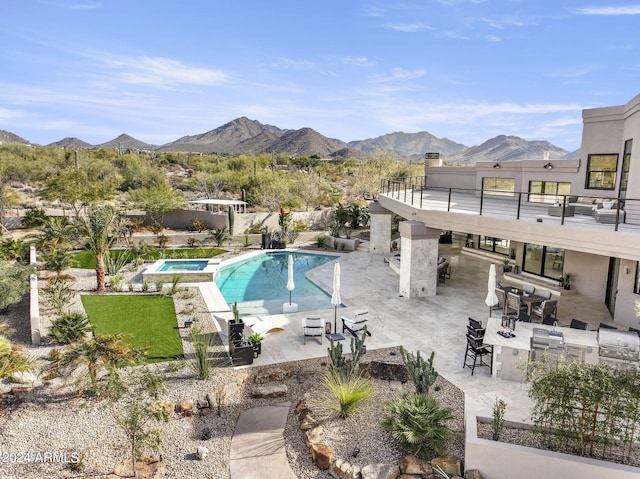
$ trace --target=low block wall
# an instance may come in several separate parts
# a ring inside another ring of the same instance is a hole
[[[465,446],[465,469],[479,469],[484,479],[514,479],[565,478],[598,479],[606,478],[629,479],[640,477],[640,469],[624,465],[561,453],[554,452],[478,438],[477,433],[477,419],[491,421],[475,412],[471,411],[465,414],[466,429]]]

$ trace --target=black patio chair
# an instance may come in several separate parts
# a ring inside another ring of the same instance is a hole
[[[587,323],[573,318],[571,322],[569,327],[575,329],[587,330]]]
[[[464,359],[463,368],[468,366],[471,370],[471,374],[473,375],[475,370],[476,365],[485,366],[489,366],[492,374],[492,361],[493,347],[490,345],[485,345],[482,338],[473,336],[467,332],[466,339],[467,337],[467,346]],[[484,356],[489,356],[489,364],[484,361]],[[469,358],[469,363],[467,362]]]

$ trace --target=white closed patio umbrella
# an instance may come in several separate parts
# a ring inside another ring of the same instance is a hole
[[[489,307],[490,315],[493,307],[499,303],[499,300],[495,292],[496,286],[496,272],[495,265],[496,264],[492,263],[489,270],[488,285],[488,292],[485,300],[485,304]]]
[[[337,260],[334,265],[333,290],[331,298],[331,304],[335,307],[334,320],[334,333],[336,333],[337,327],[337,307],[341,304],[340,289],[340,264]]]
[[[292,292],[295,288],[294,279],[294,266],[293,255],[289,253],[288,260],[288,276],[287,289],[289,290],[290,294],[290,304],[289,302],[290,306],[292,302]]]

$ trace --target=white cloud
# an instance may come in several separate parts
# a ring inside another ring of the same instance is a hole
[[[366,57],[346,57],[342,59],[344,64],[360,67],[370,67],[375,65],[376,63],[370,60]]]
[[[4,121],[13,120],[23,117],[23,113],[17,110],[12,110],[1,108],[0,109],[0,121]]]
[[[397,81],[405,81],[412,80],[423,77],[428,73],[425,69],[409,70],[397,67],[392,69],[391,74],[373,80],[373,83],[383,83]]]
[[[386,24],[385,27],[392,30],[399,31],[407,33],[413,33],[424,30],[428,30],[432,28],[430,26],[418,23],[395,23],[391,24]]]
[[[108,59],[103,63],[107,68],[116,72],[116,79],[123,82],[128,83],[161,87],[173,87],[183,85],[219,85],[227,82],[229,77],[225,72],[197,67],[188,66],[177,60],[160,57],[145,57],[118,58]]]
[[[80,1],[82,2],[62,3],[57,6],[63,8],[75,10],[89,10],[101,8],[101,3],[94,1]]]
[[[574,9],[573,11],[579,14],[584,15],[607,16],[630,15],[640,15],[640,5],[630,5],[626,6],[621,6],[599,7],[582,8]]]

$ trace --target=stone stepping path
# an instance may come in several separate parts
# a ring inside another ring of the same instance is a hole
[[[241,413],[238,419],[235,431],[231,441],[230,456],[230,479],[297,479],[290,466],[287,459],[283,434],[291,404],[291,402],[284,402],[274,405],[252,408]]]

